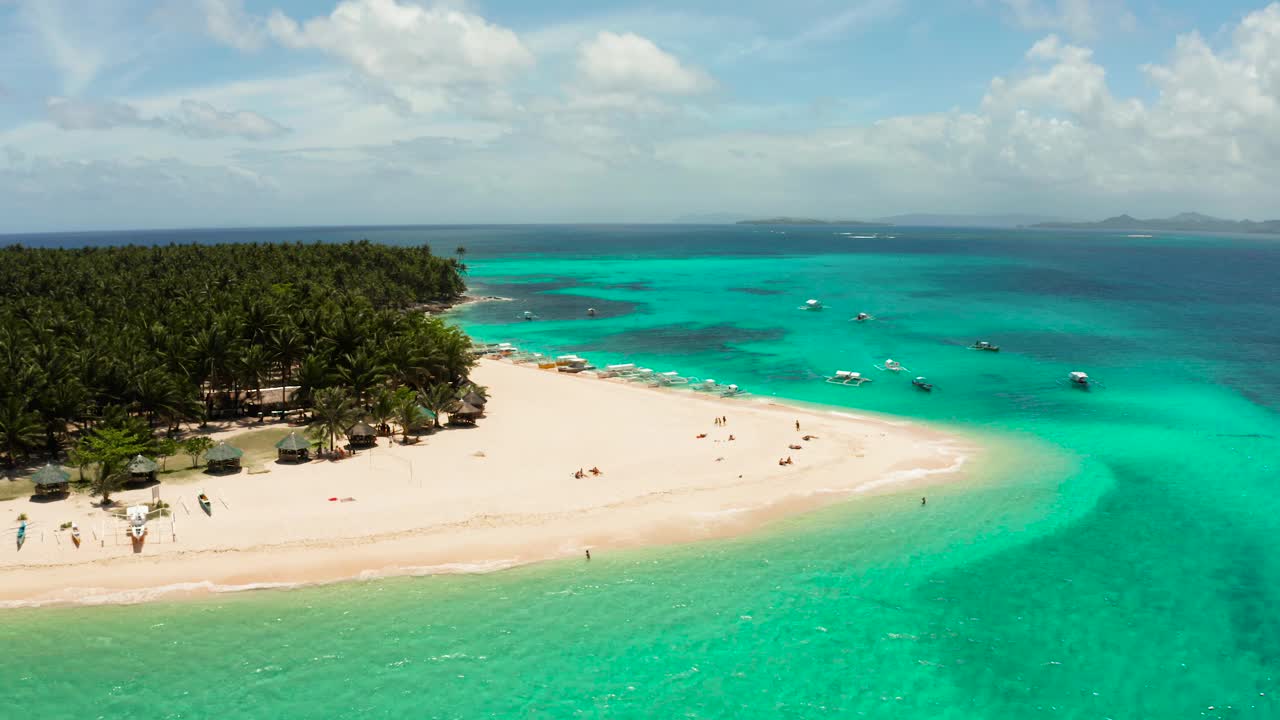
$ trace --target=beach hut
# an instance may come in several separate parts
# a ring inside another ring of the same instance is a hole
[[[241,459],[243,455],[243,450],[230,445],[223,441],[207,452],[206,456],[208,472],[238,472],[241,467]]]
[[[70,473],[51,463],[38,470],[30,477],[35,486],[35,495],[51,495],[69,492],[69,485]]]
[[[450,413],[450,424],[462,423],[474,424],[479,417],[483,414],[483,410],[463,401],[458,404]]]
[[[487,400],[483,397],[473,388],[468,391],[463,397],[462,401],[480,410],[482,414]]]
[[[377,434],[375,428],[364,422],[359,422],[347,429],[346,435],[352,447],[371,447],[376,445]]]
[[[130,482],[139,483],[156,481],[159,468],[158,464],[154,461],[140,454],[132,459],[127,468],[130,478]]]
[[[311,442],[294,431],[290,433],[275,444],[278,452],[278,460],[284,462],[304,462],[308,460]]]

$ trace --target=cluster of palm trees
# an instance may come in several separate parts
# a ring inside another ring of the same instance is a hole
[[[361,404],[346,387],[326,387],[316,392],[310,410],[312,420],[307,430],[313,439],[333,450],[339,438],[356,423],[368,420],[376,429],[389,428],[393,423],[399,426],[402,442],[409,442],[410,433],[428,423],[433,427],[439,427],[440,414],[452,411],[462,400],[463,394],[475,392],[483,396],[487,393],[484,387],[475,385],[458,387],[445,383],[435,383],[420,389],[407,385],[396,387],[382,385],[374,392],[368,404]]]
[[[6,462],[58,456],[73,438],[101,425],[116,426],[126,417],[143,420],[152,432],[176,429],[184,422],[311,407],[326,389],[341,389],[352,406],[366,413],[382,407],[383,395],[401,390],[424,398],[463,386],[473,362],[469,339],[456,327],[407,309],[419,303],[451,301],[463,291],[459,259],[437,257],[424,247],[392,247],[362,242],[339,244],[239,244],[63,249],[31,249],[18,246],[0,249],[0,449]]]

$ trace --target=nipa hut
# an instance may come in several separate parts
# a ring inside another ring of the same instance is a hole
[[[450,424],[461,423],[474,424],[479,417],[483,414],[483,410],[465,401],[461,401],[450,413]]]
[[[132,459],[127,467],[130,477],[130,482],[152,482],[156,480],[159,467],[155,461],[140,454]]]
[[[278,460],[284,462],[304,462],[308,460],[311,442],[296,432],[290,433],[275,444],[278,452]]]
[[[371,447],[376,445],[377,434],[374,428],[368,424],[363,422],[359,422],[346,430],[346,435],[352,447]]]
[[[51,495],[69,492],[69,485],[70,473],[51,463],[41,468],[32,475],[31,479],[35,486],[35,495]]]
[[[463,402],[479,410],[480,414],[483,414],[486,402],[486,399],[479,394],[475,389],[470,389],[462,398]]]
[[[243,455],[243,450],[230,445],[223,441],[207,452],[206,457],[208,472],[238,472],[241,468],[241,459]]]

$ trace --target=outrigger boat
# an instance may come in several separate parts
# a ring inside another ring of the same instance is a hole
[[[870,378],[863,377],[861,373],[852,371],[838,370],[835,375],[825,378],[825,382],[838,385],[858,387],[865,383],[872,382]]]
[[[630,362],[625,364],[621,364],[607,365],[604,370],[598,373],[598,377],[602,378],[621,377],[625,377],[632,373],[636,370],[636,366]]]
[[[974,350],[993,352],[1000,352],[1000,347],[998,346],[986,341],[978,341],[968,348]]]
[[[598,314],[595,308],[588,308],[587,313],[588,317],[594,317]]]
[[[678,375],[677,371],[670,371],[658,374],[653,378],[658,385],[666,386],[679,385],[686,385],[690,383],[689,379]]]
[[[79,528],[77,524],[73,523],[71,527],[71,538],[74,545],[78,548],[81,543],[81,533]]]
[[[928,382],[925,377],[921,376],[922,377],[917,377],[912,380],[912,385],[918,389],[925,392],[931,392],[933,388],[933,384]]]
[[[854,321],[859,322],[864,322],[874,320],[874,316],[864,312],[859,312],[853,319]]]
[[[877,369],[896,373],[905,371],[909,372],[909,370],[893,359],[887,359],[883,365],[876,365]]]
[[[692,383],[692,390],[699,392],[706,392],[717,391],[720,387],[714,379],[706,379]]]
[[[21,522],[17,530],[17,537],[16,541],[18,550],[19,548],[20,550],[25,542],[27,525],[26,521],[21,521]]]
[[[1090,378],[1086,373],[1077,371],[1069,372],[1068,381],[1072,387],[1086,390],[1090,388],[1091,382]]]
[[[127,509],[126,516],[129,522],[128,533],[135,543],[139,543],[143,541],[147,533],[146,520],[150,509],[145,505],[132,506]]]
[[[814,299],[810,299],[806,301],[805,305],[798,309],[809,311],[819,311],[825,309],[821,301]]]
[[[533,312],[529,311],[524,311],[520,317],[522,319],[526,321],[531,321],[537,319],[537,316]]]
[[[210,498],[208,497],[206,493],[201,492],[198,496],[198,502],[201,508],[207,515],[212,516],[212,506]]]
[[[735,384],[729,384],[720,394],[721,397],[734,397],[748,394]]]

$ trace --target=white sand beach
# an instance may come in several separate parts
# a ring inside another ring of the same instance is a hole
[[[721,399],[485,360],[474,370],[474,379],[491,390],[487,415],[475,428],[443,429],[408,447],[381,437],[378,447],[339,461],[313,461],[302,465],[270,464],[268,473],[230,475],[161,486],[160,495],[174,507],[174,517],[150,521],[147,540],[138,552],[125,537],[124,527],[80,494],[54,502],[13,501],[0,504],[7,520],[26,512],[33,527],[21,551],[8,539],[0,550],[0,607],[53,603],[130,602],[220,590],[435,572],[481,571],[556,558],[594,556],[629,547],[694,541],[750,531],[773,519],[871,493],[915,491],[919,485],[949,481],[978,449],[973,442],[915,423],[794,408],[755,398]],[[151,489],[117,493],[117,507],[151,499]],[[59,524],[77,521],[85,541],[76,549]],[[213,514],[206,517],[195,501],[201,489],[213,498]],[[575,479],[575,471],[594,467],[604,474]],[[728,416],[724,427],[712,422],[716,416]],[[794,465],[777,464],[789,455]]]

